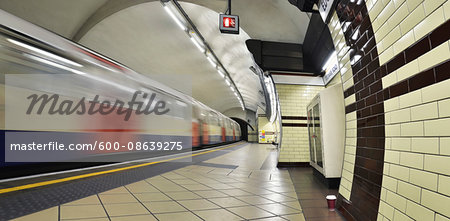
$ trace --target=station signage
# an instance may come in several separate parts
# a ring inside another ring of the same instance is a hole
[[[325,85],[329,83],[332,79],[339,71],[339,67],[337,58],[335,53],[333,53],[328,60],[326,65],[325,66],[325,73],[323,77],[323,82],[324,80]]]
[[[331,18],[330,12],[332,11],[331,9],[335,6],[336,0],[319,0],[319,5],[318,3],[319,8],[319,12],[325,24],[329,24],[328,23]]]
[[[232,15],[220,14],[219,23],[219,28],[221,33],[234,34],[239,34],[239,16],[235,15]]]

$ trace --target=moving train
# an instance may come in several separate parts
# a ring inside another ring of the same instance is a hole
[[[157,82],[145,75],[137,73],[126,66],[42,28],[0,10],[0,70],[2,93],[0,101],[3,130],[6,138],[6,162],[84,161],[99,160],[93,156],[102,156],[101,161],[118,161],[142,158],[147,156],[140,153],[129,157],[123,157],[132,152],[133,148],[142,147],[144,142],[159,142],[183,141],[185,149],[195,148],[237,141],[241,140],[241,129],[238,123],[189,96],[181,92]],[[15,142],[30,143],[39,141],[54,142],[90,143],[103,142],[104,146],[109,143],[110,149],[72,152],[56,155],[34,151],[15,154],[8,148]],[[152,111],[158,108],[168,110],[162,114]],[[117,144],[117,151],[110,148]],[[125,113],[132,113],[129,117]]]

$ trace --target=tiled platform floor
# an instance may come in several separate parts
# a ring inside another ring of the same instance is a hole
[[[19,218],[16,220],[81,220],[85,221],[118,220],[168,220],[172,221],[183,220],[305,220],[305,216],[313,218],[308,220],[325,220],[317,218],[341,218],[330,213],[325,214],[321,208],[323,204],[323,194],[319,193],[321,189],[314,186],[310,176],[305,179],[294,175],[294,181],[302,184],[295,186],[288,170],[277,169],[274,165],[267,166],[266,160],[274,151],[272,146],[251,144],[196,165],[191,165],[137,182],[87,197]],[[306,171],[293,171],[297,173],[307,175]],[[300,200],[304,209],[299,205],[299,196]],[[308,188],[315,191],[310,192]],[[321,197],[318,201],[316,197]]]
[[[304,215],[307,221],[320,221],[324,220],[335,221],[344,221],[345,219],[338,212],[328,211],[327,203],[325,197],[328,195],[338,195],[338,189],[329,189],[322,183],[316,178],[314,177],[312,168],[298,168],[288,168],[291,175],[291,179],[293,183]]]

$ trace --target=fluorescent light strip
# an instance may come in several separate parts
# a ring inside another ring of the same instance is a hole
[[[236,90],[232,87],[230,87],[233,92]]]
[[[225,77],[225,75],[223,71],[219,69],[218,68],[218,73],[219,73],[221,77]]]
[[[173,12],[169,7],[168,5],[165,5],[163,6],[166,11],[175,22],[182,30],[186,31],[187,28],[186,27],[176,16]]]
[[[213,61],[213,59],[208,56],[207,55],[207,59],[214,68],[216,68],[217,64]]]
[[[83,67],[82,65],[67,59],[54,54],[40,49],[24,43],[11,39],[6,39],[10,42],[19,46],[30,50],[41,54],[48,57],[55,59],[68,64],[79,67]]]
[[[226,78],[226,82],[229,87],[231,84],[229,80],[227,79]]]
[[[198,49],[203,53],[205,52],[204,46],[203,48],[198,41],[192,36],[190,38],[191,40]]]

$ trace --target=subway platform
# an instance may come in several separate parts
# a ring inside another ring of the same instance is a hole
[[[160,161],[145,162],[132,166],[126,165],[98,170],[73,173],[75,177],[89,176],[64,182],[60,179],[69,179],[74,176],[64,176],[42,177],[1,183],[2,187],[20,185],[21,190],[2,193],[0,200],[0,220],[81,220],[85,221],[102,220],[226,220],[345,220],[336,212],[328,211],[325,196],[329,194],[336,194],[337,190],[328,189],[313,176],[311,168],[276,168],[277,152],[275,146],[267,144],[255,144],[241,142],[196,152],[189,153],[192,157],[192,162],[177,162],[169,158]],[[33,187],[33,182],[39,182],[43,185]],[[88,176],[93,173],[101,173],[98,175]]]

